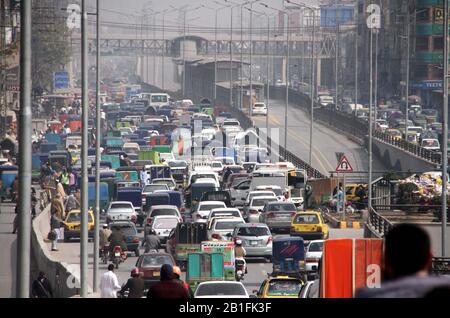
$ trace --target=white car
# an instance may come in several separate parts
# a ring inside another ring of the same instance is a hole
[[[106,219],[108,223],[112,221],[131,221],[136,223],[137,219],[137,214],[134,207],[132,203],[128,201],[114,201],[109,204],[106,215]]]
[[[166,186],[170,189],[168,190],[175,190],[176,188],[176,182],[171,178],[156,178],[152,180],[152,184],[157,185],[168,185]]]
[[[157,236],[159,237],[161,244],[165,244],[170,233],[177,225],[180,221],[179,217],[178,216],[170,215],[157,215],[159,216],[155,216],[151,225],[151,229],[155,231]]]
[[[253,105],[252,112],[253,115],[267,115],[267,108],[265,104],[266,103],[258,102]]]
[[[326,95],[321,95],[323,96],[319,96],[318,99],[319,104],[323,107],[325,107],[330,104],[334,104],[334,98],[332,96]]]
[[[318,265],[323,253],[323,250],[324,240],[312,240],[308,245],[306,249],[305,262],[305,266],[307,271],[317,271],[318,269]]]
[[[242,282],[228,281],[209,281],[207,282],[202,282],[198,285],[193,298],[249,298],[248,293]]]
[[[222,240],[230,240],[233,232],[235,228],[238,224],[242,224],[246,222],[242,218],[232,217],[217,217],[212,219],[210,227],[207,232],[208,240],[215,240],[213,239]]]
[[[152,226],[152,225],[154,221],[157,216],[173,216],[177,217],[180,222],[183,222],[183,219],[179,210],[177,206],[169,205],[155,205],[150,208],[150,209],[147,214],[146,220],[144,228],[146,233],[147,233],[147,227]]]
[[[428,138],[427,139],[423,139],[421,143],[421,146],[425,149],[431,150],[435,150],[439,151],[440,149],[440,144],[438,139]]]
[[[244,222],[244,219],[241,212],[236,208],[215,208],[217,209],[212,209],[208,217],[206,223],[207,223],[207,227],[208,229],[211,225],[214,218],[225,217],[229,217],[227,218],[233,217],[242,219]]]
[[[223,163],[220,161],[212,161],[210,164],[211,170],[217,173],[223,172],[222,171],[224,167]]]
[[[199,181],[199,180],[206,179],[213,179],[215,184],[219,187],[220,185],[219,178],[218,174],[210,169],[208,170],[198,171],[194,171],[190,173],[189,179],[188,183],[189,185]]]
[[[194,222],[201,223],[206,223],[211,211],[211,210],[221,208],[226,208],[226,206],[224,202],[218,201],[200,201],[197,207],[197,210],[193,213],[192,214],[192,219]]]

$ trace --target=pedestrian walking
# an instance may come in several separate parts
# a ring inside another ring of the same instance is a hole
[[[56,213],[52,213],[51,215],[50,222],[50,231],[49,236],[48,238],[52,241],[51,248],[52,251],[58,251],[57,247],[57,243],[61,236],[60,228],[63,221],[60,217],[58,217]]]
[[[101,298],[117,298],[117,291],[121,290],[121,286],[120,286],[116,275],[114,272],[114,265],[109,263],[108,267],[108,271],[102,275],[100,285],[101,294]]]
[[[420,298],[424,297],[433,290],[450,287],[450,278],[443,276],[430,276],[429,272],[431,268],[432,260],[432,252],[430,238],[427,232],[419,226],[411,224],[400,224],[395,226],[388,233],[385,238],[384,259],[384,281],[381,282],[380,288],[366,288],[358,290],[356,294],[356,298]]]
[[[31,292],[32,298],[53,298],[53,291],[51,285],[49,281],[46,277],[44,272],[40,270],[38,277],[34,280],[32,284],[32,288]]]
[[[183,299],[187,299],[191,297],[185,287],[177,281],[176,282],[175,278],[172,265],[168,264],[164,264],[161,268],[160,273],[160,282],[152,286],[149,290],[147,294],[147,298],[164,299],[168,298]]]

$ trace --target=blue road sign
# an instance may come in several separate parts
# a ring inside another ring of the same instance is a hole
[[[54,72],[54,89],[57,90],[64,89],[68,89],[69,87],[70,80],[69,77],[69,73],[66,71],[60,71],[58,72]]]

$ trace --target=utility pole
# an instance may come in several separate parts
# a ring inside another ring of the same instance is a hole
[[[21,1],[21,16],[20,77],[20,113],[19,136],[19,193],[20,197],[18,201],[19,207],[18,211],[19,225],[17,251],[17,297],[22,298],[30,298],[30,293],[29,289],[30,283],[30,258],[31,218],[30,214],[31,206],[31,174],[32,170],[31,155],[31,137],[32,133],[31,128],[32,117],[31,100],[32,81],[31,76],[31,13],[32,5],[31,1]],[[4,9],[4,2],[2,2],[2,9]],[[2,19],[3,23],[6,20]]]
[[[249,112],[250,118],[253,114],[253,92],[252,94],[253,89],[252,66],[252,54],[253,48],[252,37],[253,29],[252,31],[253,15],[253,11],[250,11],[250,30],[249,28],[250,36],[250,48],[249,67],[250,67],[249,72],[249,77],[250,83],[249,87],[250,91],[249,98]],[[253,1],[250,5],[250,10],[253,10]]]
[[[184,24],[183,29],[183,55],[182,53],[183,59],[183,70],[182,87],[182,97],[185,98],[185,78],[186,68],[185,51],[186,33],[186,10],[184,11],[183,20]]]
[[[230,6],[230,13],[231,17],[230,22],[230,26],[231,30],[230,35],[230,84],[229,97],[230,101],[229,102],[231,108],[233,105],[233,71],[233,60],[232,62],[233,56],[233,48],[232,50],[233,44],[233,6]]]
[[[353,113],[356,118],[356,111],[358,103],[358,19],[358,12],[357,7],[356,5],[355,12],[355,20],[356,24],[355,29],[355,82],[354,86],[355,86],[354,98],[355,110]]]
[[[218,51],[217,32],[217,28],[218,10],[220,9],[216,9],[215,14],[215,43],[214,62],[214,106],[216,106],[217,102],[217,55]]]
[[[3,140],[6,135],[6,120],[7,104],[6,81],[7,78],[6,73],[6,54],[1,54],[0,69],[0,83],[2,83],[2,86],[0,86],[0,101],[2,102],[0,111],[2,116],[1,123],[1,136]],[[5,0],[0,0],[0,52],[3,52],[6,48],[6,9]]]
[[[313,142],[313,138],[314,116],[314,96],[315,88],[314,90],[315,84],[315,43],[316,23],[316,19],[315,10],[311,7],[310,10],[312,12],[313,22],[312,40],[311,53],[311,73],[310,96],[310,114],[311,112],[310,119],[310,142],[309,161],[309,165],[312,165]]]
[[[338,6],[338,2],[339,1],[335,0],[336,16],[336,46],[335,51],[336,49],[335,56],[335,107],[337,110],[338,106],[338,84],[339,78],[338,80],[339,65],[338,67],[339,59],[339,51],[340,47],[339,38],[340,24],[340,20],[339,22],[340,16],[339,12],[340,8]]]
[[[88,36],[87,13],[87,9],[86,0],[82,0],[82,18],[81,24],[82,38],[81,45],[82,89],[82,138],[81,161],[82,168],[81,175],[81,216],[80,251],[80,268],[81,272],[80,276],[81,284],[81,297],[86,298],[88,291],[88,277],[87,273],[88,267],[88,252],[87,248],[88,242],[88,188],[88,174],[87,159],[89,143],[88,142],[88,117],[89,107],[88,84]]]
[[[406,37],[407,45],[407,55],[406,76],[406,101],[405,120],[405,140],[408,140],[408,130],[409,110],[409,89],[410,69],[410,13],[408,13],[407,16],[407,39]]]
[[[444,25],[444,58],[443,65],[444,69],[443,92],[443,130],[442,155],[442,207],[441,211],[442,227],[442,240],[441,245],[442,249],[441,253],[442,257],[446,256],[447,209],[447,185],[448,181],[447,178],[448,156],[447,152],[448,150],[448,144],[446,139],[448,135],[448,95],[449,91],[448,84],[448,78],[449,76],[448,71],[449,49],[449,26],[448,22],[449,16],[449,1],[445,0],[444,11],[444,17],[443,21]]]
[[[93,253],[94,257],[93,276],[93,289],[94,293],[97,292],[99,283],[99,244],[100,202],[100,165],[101,155],[100,150],[101,128],[101,121],[100,88],[100,79],[99,75],[100,71],[100,0],[96,0],[96,33],[97,37],[96,48],[96,153],[95,186],[96,190],[95,203],[95,212],[94,235],[94,244]]]
[[[284,125],[285,123],[284,132],[284,149],[287,150],[288,125],[288,115],[289,93],[289,75],[290,53],[290,18],[289,13],[285,11],[287,18],[286,40],[287,44],[286,63],[286,93],[285,114],[285,120]]]
[[[270,58],[269,54],[270,46],[270,17],[267,13],[266,15],[267,19],[267,54],[266,58],[267,68],[267,75],[266,84],[267,88],[266,95],[266,106],[267,110],[266,119],[266,136],[269,137],[269,113],[270,93],[270,80],[269,82],[270,74]]]
[[[370,62],[369,70],[370,68],[369,77],[369,82],[370,86],[369,91],[369,143],[368,158],[369,162],[368,175],[369,173],[368,180],[368,207],[369,213],[372,208],[372,141],[373,143],[372,136],[372,118],[373,96],[373,28],[371,28],[369,32],[370,32],[370,59],[369,64]]]

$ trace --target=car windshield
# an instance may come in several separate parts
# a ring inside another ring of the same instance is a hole
[[[237,235],[242,236],[269,236],[270,234],[270,232],[268,228],[263,226],[256,226],[252,227],[240,227],[237,233]]]
[[[245,296],[246,294],[245,290],[241,284],[233,283],[216,283],[218,284],[211,283],[206,284],[199,285],[196,292],[196,296],[216,296],[221,295],[238,296]]]
[[[157,190],[168,190],[168,188],[166,184],[152,184],[150,185],[146,185],[143,192],[147,193],[149,192],[153,192]]]
[[[151,215],[152,217],[160,215],[173,215],[177,216],[178,215],[176,210],[172,209],[156,209],[152,211]]]
[[[191,182],[191,183],[195,183],[198,179],[207,179],[205,178],[211,179],[215,179],[215,175],[213,174],[197,174],[193,176],[192,175]]]
[[[178,220],[173,218],[157,218],[153,224],[153,229],[171,229],[176,227],[178,223]]]
[[[171,257],[167,255],[144,255],[142,261],[142,267],[159,266],[161,266],[165,264],[169,264],[173,265],[173,263]]]
[[[283,281],[272,280],[269,284],[268,290],[267,294],[270,296],[298,296],[299,293],[301,289],[302,285],[300,282],[295,280]]]
[[[252,206],[264,206],[266,203],[276,201],[278,200],[276,198],[270,199],[259,199],[257,198],[252,200]]]
[[[133,236],[137,234],[136,228],[131,225],[127,224],[123,224],[119,225],[120,224],[114,225],[115,224],[111,225],[111,230],[114,231],[118,231],[122,232],[123,235],[128,236]]]
[[[204,204],[200,205],[199,211],[209,211],[213,209],[219,208],[223,208],[224,206],[225,205],[215,204],[207,204],[203,205]]]
[[[437,140],[423,140],[422,145],[424,147],[439,147],[439,144]]]
[[[66,222],[71,223],[77,222],[81,222],[81,213],[69,213],[69,216],[68,214]],[[88,221],[89,223],[93,222],[93,220],[91,214],[88,214],[89,221]]]
[[[167,96],[165,95],[152,95],[151,98],[151,102],[167,102]]]
[[[113,203],[115,204],[111,204],[111,209],[129,209],[131,208],[130,204],[124,203]]]
[[[240,219],[239,221],[227,221],[217,222],[215,226],[215,229],[218,230],[233,230],[236,226],[237,225],[243,223]]]
[[[224,165],[220,162],[215,162],[210,165],[214,168],[222,168],[223,166]]]
[[[323,252],[323,242],[314,242],[310,243],[308,250],[310,252]]]
[[[185,168],[187,167],[187,163],[185,162],[179,162],[171,161],[168,163],[171,168]]]
[[[241,217],[240,212],[238,211],[223,212],[217,211],[215,211],[211,213],[211,218],[213,217],[222,216],[239,217]]]
[[[318,216],[315,214],[300,214],[302,215],[297,215],[295,218],[295,222],[293,223],[300,224],[318,224],[319,222]]]
[[[265,105],[263,104],[256,104],[258,103],[254,104],[254,106],[255,108],[260,107],[265,107]]]
[[[227,121],[223,123],[223,126],[239,126],[239,123],[234,121]]]
[[[153,183],[156,184],[163,184],[168,186],[172,186],[176,183],[172,180],[154,180]]]
[[[286,204],[271,204],[268,206],[268,210],[272,212],[289,212],[296,211],[296,208],[294,204],[288,203],[284,203]]]

